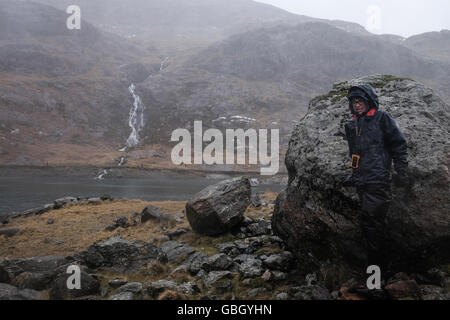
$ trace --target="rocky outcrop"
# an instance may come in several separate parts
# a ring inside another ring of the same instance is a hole
[[[298,122],[293,131],[285,161],[289,174],[289,182],[286,190],[278,196],[272,222],[274,233],[284,239],[288,246],[302,263],[300,267],[306,271],[319,270],[345,270],[349,267],[358,267],[364,260],[366,253],[359,220],[360,209],[355,189],[342,186],[341,178],[350,173],[347,143],[344,139],[344,122],[350,118],[346,91],[355,84],[368,83],[375,87],[380,101],[381,109],[391,113],[398,123],[408,141],[409,164],[414,184],[409,190],[393,186],[393,199],[388,216],[388,231],[391,250],[387,253],[393,269],[410,270],[425,270],[431,266],[449,262],[450,229],[448,228],[450,207],[449,142],[449,132],[450,110],[449,105],[430,89],[410,79],[378,75],[336,84],[330,93],[313,99],[310,103],[308,113]]]
[[[130,273],[135,272],[145,265],[154,261],[167,262],[167,256],[163,251],[151,243],[139,242],[132,242],[118,237],[114,237],[107,240],[93,244],[86,250],[73,256],[72,259],[82,264],[94,269],[102,268],[106,269],[110,269],[120,273]]]
[[[225,233],[240,223],[244,218],[243,214],[250,203],[251,189],[249,179],[240,177],[223,181],[204,189],[195,195],[186,205],[186,216],[193,230],[199,234],[208,235],[217,235]]]

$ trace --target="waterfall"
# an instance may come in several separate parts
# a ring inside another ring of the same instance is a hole
[[[134,102],[129,114],[129,125],[132,131],[126,142],[126,147],[119,151],[126,151],[127,148],[131,148],[136,146],[139,142],[140,137],[139,135],[144,126],[144,114],[145,106],[142,102],[141,98],[135,93],[135,85],[132,83],[128,89],[134,98]]]
[[[170,57],[166,57],[161,63],[160,66],[160,70],[158,71],[162,71],[165,63],[169,58]]]
[[[108,173],[108,170],[105,169],[99,173],[95,178],[95,180],[103,180],[106,175],[108,175],[109,171]]]
[[[119,167],[123,165],[126,159],[126,157],[124,156],[122,156],[119,161],[118,165]]]

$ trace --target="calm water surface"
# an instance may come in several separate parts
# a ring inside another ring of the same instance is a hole
[[[148,178],[111,178],[103,180],[95,180],[91,178],[59,177],[0,177],[0,215],[12,212],[18,212],[42,206],[58,198],[69,196],[98,197],[105,194],[117,198],[140,199],[150,201],[158,201],[171,200],[180,201],[189,200],[193,195],[207,186],[224,179],[211,179],[203,177],[165,176]],[[278,192],[282,190],[282,186],[275,184],[262,184],[253,188],[256,192],[268,190]]]

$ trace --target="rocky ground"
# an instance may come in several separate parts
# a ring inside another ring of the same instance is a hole
[[[297,261],[280,238],[272,234],[271,220],[276,194],[266,192],[259,195],[252,195],[249,206],[246,210],[242,221],[225,234],[209,237],[192,231],[184,211],[187,202],[147,202],[138,200],[112,199],[108,196],[87,199],[71,198],[58,199],[43,210],[29,211],[24,215],[11,218],[0,226],[0,299],[84,299],[107,300],[156,299],[219,299],[223,300],[240,299],[320,300],[337,299],[367,299],[372,297],[348,292],[352,281],[337,286],[319,280],[321,275],[314,273],[304,275],[297,270],[302,261]],[[376,298],[406,299],[449,299],[449,270],[434,269],[425,275],[398,274],[386,283],[385,290]],[[78,290],[67,290],[67,267],[73,264],[81,266],[81,278],[82,288]]]

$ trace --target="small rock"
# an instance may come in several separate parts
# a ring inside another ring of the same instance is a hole
[[[102,202],[101,198],[89,198],[88,200],[88,204],[94,205],[98,205],[102,204]]]
[[[210,257],[203,263],[202,268],[206,271],[222,270],[226,270],[231,267],[232,263],[233,265],[233,260],[223,253],[219,253]]]
[[[165,235],[169,237],[170,241],[171,240],[174,238],[186,233],[188,231],[185,229],[177,229],[177,230],[166,232]]]
[[[190,269],[188,265],[181,265],[177,267],[170,273],[170,274],[168,278],[173,279],[175,279],[181,276],[188,274]]]
[[[54,203],[54,209],[58,209],[63,207],[64,206],[68,204],[76,204],[78,203],[78,199],[74,197],[63,197],[65,198],[60,198],[55,200]]]
[[[191,295],[200,292],[200,290],[198,286],[195,282],[187,282],[177,286],[176,290],[181,293],[185,294],[189,294]]]
[[[196,253],[191,254],[188,258],[183,261],[183,264],[185,264],[189,266],[189,270],[191,274],[198,274],[202,267],[204,262],[209,258],[206,254],[198,252],[194,252]]]
[[[141,216],[141,223],[144,223],[150,220],[154,220],[159,221],[163,214],[160,208],[157,207],[150,204],[142,211]]]
[[[295,288],[295,292],[296,291],[293,295],[294,298],[300,300],[330,300],[332,299],[331,295],[326,288],[323,287],[319,285],[315,285],[311,286],[303,286]]]
[[[0,236],[3,235],[7,237],[11,237],[15,235],[19,232],[20,232],[21,229],[19,228],[9,228],[11,229],[6,229],[0,230]]]
[[[270,281],[272,275],[270,271],[271,270],[266,270],[262,276],[260,277],[265,281]]]
[[[133,300],[134,297],[132,292],[123,292],[116,295],[112,296],[107,300]]]
[[[177,287],[176,283],[172,281],[164,280],[160,280],[158,281],[149,283],[147,286],[146,291],[149,296],[154,297],[158,296],[159,294],[168,289],[169,290],[175,290]]]
[[[270,234],[271,230],[271,223],[268,221],[266,221],[262,220],[255,223],[253,223],[247,226],[248,233],[252,236],[257,236],[266,234]]]
[[[264,271],[262,268],[262,264],[261,260],[252,258],[249,258],[239,266],[239,272],[245,277],[256,277],[261,275]]]
[[[101,297],[106,297],[108,295],[109,291],[107,287],[103,287],[100,292]]]
[[[284,292],[277,294],[275,298],[277,300],[288,300],[289,298],[289,297],[288,293]]]
[[[219,282],[216,286],[215,284],[215,288],[218,293],[223,293],[221,294],[228,292],[232,290],[232,284],[230,280],[226,280],[224,281],[219,281]]]
[[[317,284],[317,275],[314,273],[310,273],[312,274],[307,274],[305,278],[305,283],[306,281],[307,286],[309,286]]]
[[[386,286],[385,287],[384,289],[391,298],[397,299],[409,297],[416,297],[416,298],[420,296],[420,289],[418,285],[415,280],[401,280],[390,284]]]
[[[230,279],[234,276],[233,275],[231,272],[227,271],[211,271],[203,277],[203,282],[205,286],[205,287],[209,288],[213,285],[220,280],[225,279]]]
[[[231,242],[225,242],[227,243],[222,243],[217,245],[216,247],[220,253],[223,253],[228,254],[231,250],[236,248],[236,247],[235,243]]]
[[[272,270],[273,279],[276,280],[286,280],[287,278],[287,273],[282,272],[280,271],[274,270],[273,272]]]
[[[121,278],[119,278],[111,280],[107,283],[113,288],[117,288],[122,286],[126,284],[127,282],[126,280]]]
[[[431,285],[422,285],[424,286],[420,286],[421,295],[423,300],[446,300],[445,291],[443,288],[437,286]]]
[[[123,285],[116,290],[119,292],[125,292],[140,293],[142,290],[142,284],[138,282],[131,282],[124,285]]]
[[[291,263],[293,259],[293,254],[287,251],[282,252],[284,253],[271,255],[266,259],[264,261],[264,266],[272,270],[289,271],[291,266]]]
[[[255,297],[264,293],[268,291],[267,290],[266,288],[255,288],[250,290],[249,290],[247,295],[250,297]]]
[[[183,258],[187,258],[190,255],[197,251],[195,249],[191,247],[175,241],[170,241],[163,243],[160,247],[160,248],[167,256],[168,261],[170,262],[174,262],[175,260],[179,260]]]
[[[249,259],[256,259],[256,256],[251,254],[240,254],[234,258],[233,261],[237,262],[237,263],[241,264],[248,260]]]
[[[20,289],[31,289],[39,291],[46,289],[52,280],[50,274],[41,273],[37,273],[23,272],[14,278],[10,283]]]

